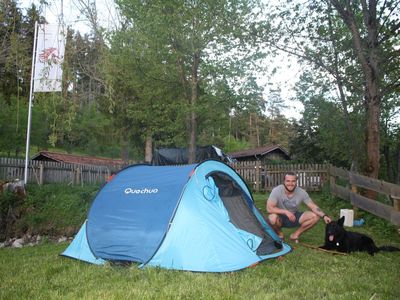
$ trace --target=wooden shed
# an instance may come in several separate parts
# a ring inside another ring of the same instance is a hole
[[[76,155],[61,153],[46,151],[41,151],[32,157],[32,161],[47,161],[67,163],[71,164],[86,165],[104,166],[113,167],[117,167],[118,169],[126,165],[127,163],[120,159],[101,158],[97,157],[86,156]]]
[[[270,161],[289,160],[291,159],[288,153],[285,149],[278,145],[274,145],[270,146],[265,146],[252,149],[245,150],[234,152],[227,154],[232,158],[238,161],[251,161],[258,160],[266,162]]]

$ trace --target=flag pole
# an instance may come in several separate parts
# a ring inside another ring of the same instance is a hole
[[[34,40],[33,46],[32,63],[31,71],[30,92],[29,98],[28,113],[27,129],[26,140],[26,145],[25,162],[24,177],[24,181],[25,185],[27,184],[28,180],[28,171],[29,155],[30,139],[31,123],[32,107],[33,95],[34,75],[35,61],[36,47],[37,39],[38,23],[39,22],[35,21]]]

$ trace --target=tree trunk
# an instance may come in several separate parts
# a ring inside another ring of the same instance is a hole
[[[257,114],[255,113],[249,113],[249,141],[252,147],[257,147],[259,146],[259,142],[257,118]]]
[[[197,119],[196,108],[198,97],[198,69],[200,61],[200,51],[195,51],[193,58],[192,70],[191,79],[191,86],[190,109],[190,115],[189,138],[188,164],[196,162],[196,147],[197,125]]]
[[[386,167],[386,171],[387,181],[392,182],[394,182],[395,178],[394,178],[392,162],[390,158],[390,146],[385,143],[383,146],[383,154],[385,161]]]
[[[153,150],[152,143],[152,136],[150,132],[148,132],[146,137],[145,148],[145,161],[149,163],[152,161],[152,154]]]
[[[329,30],[330,34],[331,42],[333,46],[334,53],[334,63],[333,68],[331,72],[334,76],[339,93],[340,101],[342,105],[343,111],[344,120],[347,130],[348,138],[350,142],[350,150],[349,157],[351,161],[351,166],[350,171],[354,172],[358,172],[358,164],[359,166],[358,158],[361,153],[356,139],[353,132],[353,127],[349,116],[348,107],[348,103],[347,98],[345,94],[344,89],[343,79],[340,71],[339,62],[339,54],[335,36],[333,31],[332,20],[332,16],[333,15],[329,14]],[[331,7],[329,4],[329,11],[331,11]]]
[[[400,184],[400,145],[399,145],[396,150],[397,156],[396,154],[397,160],[397,174],[395,183],[398,184]]]
[[[260,141],[260,132],[259,127],[258,116],[256,113],[256,129],[257,143],[257,147],[260,147],[261,146]]]
[[[378,178],[379,166],[380,168],[379,161],[380,155],[379,151],[380,139],[379,122],[380,114],[379,97],[376,92],[371,92],[368,90],[377,90],[377,82],[372,81],[368,81],[367,84],[366,97],[371,98],[367,101],[368,109],[367,114],[368,118],[367,125],[367,161],[366,172],[367,176],[374,178]]]
[[[353,44],[354,49],[360,63],[365,80],[365,92],[364,97],[367,113],[367,123],[366,142],[367,162],[365,170],[366,175],[373,178],[378,178],[380,163],[379,165],[380,136],[379,127],[380,111],[379,80],[379,70],[378,66],[379,60],[379,50],[378,33],[377,29],[378,23],[376,17],[376,1],[369,1],[368,5],[365,0],[361,1],[364,24],[367,32],[367,39],[363,44],[360,31],[357,25],[351,1],[347,1],[344,5],[341,1],[335,0],[331,0],[331,2],[342,18],[352,34]]]
[[[378,66],[379,60],[378,24],[376,16],[376,1],[370,0],[367,4],[366,0],[361,0],[362,14],[367,37],[363,42],[361,32],[357,24],[352,1],[348,1],[344,2],[336,0],[330,0],[332,4],[338,12],[350,31],[352,36],[354,50],[360,63],[365,81],[365,88],[364,97],[367,114],[366,149],[367,161],[365,171],[367,177],[378,178],[380,164],[379,160],[380,156],[380,133],[379,129],[380,111],[379,78],[380,75]],[[376,192],[367,190],[366,194],[367,198],[376,199]]]
[[[128,135],[124,135],[124,133],[121,137],[121,143],[120,141],[121,149],[121,158],[126,164],[129,160],[129,156],[128,141],[124,138]]]

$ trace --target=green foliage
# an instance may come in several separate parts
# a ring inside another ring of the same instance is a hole
[[[398,109],[400,105],[394,106],[390,110],[386,109],[382,112],[383,119],[381,123],[381,128],[382,132],[381,139],[381,154],[382,152],[380,174],[379,178],[383,180],[395,183],[400,183],[400,177],[398,165],[400,149],[400,123],[393,119],[393,115],[397,114],[389,111]]]
[[[329,162],[348,168],[355,164],[360,171],[366,163],[366,145],[367,111],[364,100],[365,79],[353,48],[352,35],[332,4],[337,1],[286,2],[270,3],[264,8],[261,1],[161,1],[118,0],[117,3],[121,13],[121,27],[112,31],[97,27],[85,36],[68,29],[63,72],[63,93],[36,93],[33,107],[31,145],[36,149],[55,147],[65,151],[112,157],[124,156],[136,160],[143,160],[145,142],[151,140],[153,147],[188,147],[188,132],[193,132],[198,145],[216,144],[228,152],[272,144],[277,144],[290,149],[292,157],[301,162]],[[17,1],[7,0],[0,3],[0,38],[3,46],[0,58],[0,150],[7,156],[21,157],[25,148],[27,109],[34,20],[44,21],[39,12],[49,1],[40,1],[39,10],[33,5],[24,13]],[[399,56],[396,49],[398,42],[398,0],[379,2],[377,7],[385,21],[380,23],[379,36],[380,105],[381,165],[380,178],[395,182],[399,181],[398,168],[400,141],[398,124],[399,90]],[[298,57],[302,74],[296,88],[296,98],[304,104],[304,115],[298,123],[287,119],[282,113],[283,105],[281,93],[285,87],[276,88],[266,99],[263,88],[258,85],[258,78],[268,70],[270,63],[258,63],[263,59],[273,62],[278,50]],[[362,40],[368,37],[360,7],[351,1]],[[94,2],[87,9],[93,8]]]
[[[66,132],[62,133],[64,134],[58,144],[68,151],[79,151],[86,154],[96,156],[119,157],[120,153],[120,148],[118,144],[119,140],[119,136],[115,132],[111,118],[97,109],[93,105],[80,109],[75,117],[70,129]]]
[[[3,240],[8,237],[12,236],[13,227],[17,218],[20,217],[21,211],[21,207],[23,204],[23,199],[19,197],[14,193],[6,191],[2,191],[0,195],[0,240]]]
[[[353,109],[344,113],[343,103],[337,101],[336,97],[330,89],[330,83],[324,78],[320,72],[310,72],[304,71],[297,84],[296,91],[298,98],[304,105],[304,112],[301,120],[295,123],[296,129],[296,133],[295,137],[291,142],[291,152],[297,158],[303,161],[310,161],[319,162],[328,161],[336,165],[348,168],[354,163],[358,163],[359,167],[363,165],[365,160],[365,145],[363,140],[365,135],[365,121],[364,114],[360,113],[359,104],[353,102]],[[352,97],[348,95],[347,100],[352,101]],[[357,158],[353,157],[357,152]]]
[[[257,73],[265,69],[264,65],[255,63],[265,55],[255,50],[259,46],[251,30],[257,27],[260,1],[201,1],[196,3],[175,1],[167,4],[162,1],[147,3],[139,1],[119,1],[123,21],[120,29],[108,32],[98,28],[85,36],[68,29],[63,70],[63,93],[35,93],[32,115],[32,127],[30,143],[34,149],[58,148],[64,151],[115,157],[127,152],[130,159],[143,160],[144,144],[151,137],[154,147],[188,147],[188,131],[193,129],[188,117],[194,112],[196,124],[196,138],[199,145],[216,144],[224,148],[224,138],[230,135],[243,142],[244,148],[271,143],[287,144],[287,122],[275,122],[274,138],[268,138],[271,123],[263,114],[266,104],[262,96],[263,90],[256,82]],[[5,88],[0,91],[1,105],[5,104],[0,121],[0,138],[1,152],[9,156],[22,156],[25,145],[29,76],[31,51],[33,39],[33,21],[41,19],[38,12],[48,4],[41,1],[39,11],[34,7],[30,8],[24,16],[15,1],[6,1],[1,6],[6,26],[0,29],[0,35],[7,44],[6,50],[0,57],[0,67],[7,63],[7,76],[0,76],[0,81]],[[23,78],[15,78],[18,69],[24,72]],[[256,121],[248,128],[248,115]],[[193,58],[199,54],[198,66]],[[234,109],[235,117],[231,118],[230,114]]]
[[[26,114],[26,105],[22,105],[22,101],[14,98],[10,105],[9,105],[0,94],[0,105],[2,108],[0,111],[0,149],[8,154],[8,156],[11,156],[11,153],[16,156],[20,155],[23,150],[24,141],[24,137],[26,130],[26,121],[24,121]]]
[[[14,210],[18,211],[18,216],[16,220],[10,224],[8,235],[15,236],[21,236],[26,233],[56,236],[66,234],[71,235],[77,232],[77,231],[85,219],[91,202],[94,198],[98,188],[97,186],[81,187],[73,187],[66,185],[43,185],[45,186],[28,185],[27,192],[27,197],[23,200],[11,197],[10,194],[0,195],[2,216],[8,209],[11,202]],[[2,224],[2,233],[8,224]]]
[[[228,136],[223,139],[224,148],[223,148],[225,153],[227,153],[239,151],[241,150],[250,148],[250,147],[249,143],[244,140],[238,140],[236,139],[232,136]]]
[[[292,144],[292,148],[296,154],[308,160],[313,157],[317,160],[326,159],[347,167],[351,165],[372,175],[370,169],[378,170],[379,135],[384,136],[381,140],[385,142],[389,129],[387,125],[398,118],[398,97],[394,96],[398,91],[398,64],[399,56],[394,43],[398,42],[399,29],[398,24],[399,12],[393,8],[399,5],[399,1],[378,1],[361,6],[358,1],[331,1],[303,2],[299,1],[286,1],[275,5],[271,4],[265,27],[265,39],[272,48],[282,51],[288,55],[294,55],[302,65],[302,76],[297,86],[297,98],[302,100],[305,107],[305,113],[296,139]],[[385,152],[384,165],[390,165],[380,174],[395,179],[394,173],[389,158],[396,156],[397,140],[394,144],[389,142],[381,147],[381,153]],[[381,132],[370,131],[379,121],[381,125]],[[311,121],[309,114],[312,110],[316,114]],[[372,95],[373,91],[377,91],[377,96]]]
[[[25,146],[27,125],[28,107],[26,99],[13,96],[10,97],[10,103],[7,103],[0,94],[0,105],[2,108],[0,111],[0,150],[8,156],[19,157],[23,157]],[[35,145],[41,148],[46,148],[49,130],[47,115],[40,104],[36,104],[32,110],[31,129],[31,144]]]
[[[200,144],[218,142],[226,135],[228,114],[230,109],[237,105],[256,98],[259,88],[249,75],[253,69],[250,65],[258,58],[255,54],[250,58],[243,53],[249,41],[245,27],[253,21],[254,9],[259,2],[237,1],[208,1],[190,2],[174,1],[167,3],[163,1],[154,1],[150,3],[139,1],[117,1],[117,2],[126,21],[128,29],[125,34],[119,33],[114,36],[116,58],[122,58],[121,67],[129,66],[131,73],[119,73],[123,79],[128,75],[129,80],[117,80],[120,82],[129,82],[127,88],[132,99],[120,106],[129,108],[129,115],[140,119],[146,135],[152,134],[156,144],[170,144],[185,141],[189,144],[187,136],[193,134]],[[164,107],[163,115],[158,115],[154,108]],[[174,130],[168,135],[162,134],[165,129]],[[239,91],[240,98],[233,91]],[[140,106],[140,116],[136,116],[138,112]],[[179,137],[171,140],[170,136]],[[227,55],[228,52],[237,55]],[[240,80],[235,81],[239,76]]]

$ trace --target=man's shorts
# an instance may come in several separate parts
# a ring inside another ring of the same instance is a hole
[[[279,215],[280,218],[282,223],[282,227],[289,227],[287,228],[299,227],[300,225],[299,220],[303,213],[304,212],[297,211],[293,214],[295,214],[296,220],[293,222],[290,221],[286,215]]]

